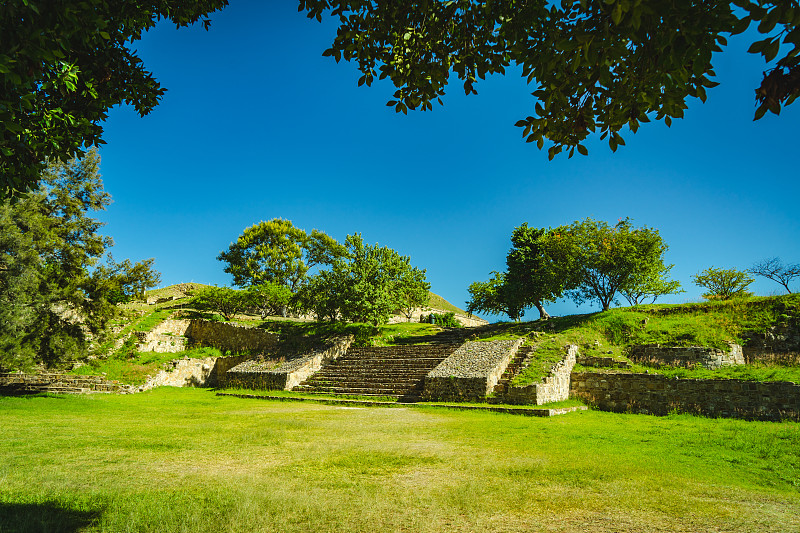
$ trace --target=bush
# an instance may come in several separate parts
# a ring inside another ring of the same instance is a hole
[[[726,300],[734,298],[750,297],[754,293],[747,291],[747,287],[755,280],[746,273],[733,269],[719,269],[711,267],[693,276],[693,279],[696,285],[709,290],[701,296],[707,299],[712,300]]]
[[[421,315],[420,320],[421,323],[428,323],[438,325],[447,328],[459,328],[464,326],[455,318],[455,312],[448,312],[443,314],[433,313],[427,315]]]

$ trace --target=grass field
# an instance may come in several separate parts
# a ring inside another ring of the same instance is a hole
[[[170,532],[365,531],[740,532],[797,532],[800,528],[800,425],[677,416],[663,417],[582,412],[547,419],[427,408],[361,408],[216,397],[212,391],[165,388],[137,395],[0,397],[0,532],[157,531]]]

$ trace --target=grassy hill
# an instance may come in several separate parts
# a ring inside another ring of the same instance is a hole
[[[443,310],[453,312],[457,314],[463,315],[467,315],[466,311],[452,304],[446,300],[442,297],[432,292],[429,292],[430,298],[429,307]]]
[[[644,344],[658,344],[670,346],[703,346],[729,350],[729,342],[746,345],[751,338],[767,335],[773,326],[787,325],[800,329],[800,294],[676,305],[648,305],[631,308],[618,308],[603,312],[561,317],[543,321],[497,324],[482,330],[478,337],[485,339],[528,337],[528,343],[537,345],[537,356],[544,361],[558,360],[566,343],[579,345],[581,355],[613,358],[622,361],[628,361],[626,354],[628,346]],[[755,364],[742,367],[728,367],[721,370],[654,368],[632,365],[631,371],[664,373],[676,377],[756,379],[800,381],[800,367],[793,365]],[[541,378],[541,369],[533,368],[517,377],[517,384],[531,383]]]
[[[640,344],[656,344],[676,346],[705,346],[727,350],[731,342],[745,345],[750,338],[766,335],[774,325],[789,325],[800,330],[800,295],[782,296],[676,305],[648,305],[631,308],[616,308],[605,312],[559,317],[544,321],[495,324],[476,329],[472,337],[477,340],[527,337],[527,344],[537,346],[537,364],[532,365],[516,379],[516,384],[522,385],[540,380],[554,362],[561,358],[565,344],[578,344],[581,355],[607,357],[630,362],[626,357],[628,346]],[[356,345],[387,345],[409,342],[411,337],[430,335],[441,329],[431,324],[402,323],[378,327],[362,324],[322,323],[274,318],[263,321],[257,316],[240,315],[236,320],[280,333],[283,348],[293,353],[309,349],[326,337],[348,334],[356,336]],[[133,331],[148,331],[177,312],[195,314],[187,309],[188,296],[205,286],[200,284],[180,284],[147,292],[148,297],[176,297],[180,298],[153,305],[142,303],[126,304],[122,315],[116,323],[117,334],[100,346],[101,359],[93,362],[90,370],[110,372],[111,368],[105,368],[105,357],[113,354],[112,359],[129,359],[134,356],[135,346],[121,343]],[[800,366],[751,365],[714,371],[678,369],[654,369],[632,365],[632,371],[658,372],[680,376],[703,378],[730,377],[753,379],[800,381]],[[464,312],[431,292],[431,307],[459,312]]]

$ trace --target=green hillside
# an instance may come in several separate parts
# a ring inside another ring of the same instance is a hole
[[[439,309],[456,313],[456,314],[467,315],[466,311],[452,304],[446,300],[442,297],[432,292],[429,292],[430,298],[429,307]]]
[[[496,324],[482,330],[479,336],[484,339],[527,337],[528,343],[537,345],[537,357],[544,361],[557,360],[567,344],[579,345],[581,355],[612,358],[630,363],[626,356],[628,346],[644,344],[659,344],[669,346],[698,346],[713,347],[728,351],[730,342],[746,346],[749,340],[769,333],[771,327],[784,325],[800,331],[800,295],[775,296],[677,305],[649,305],[632,308],[618,308],[603,312],[554,318],[544,321]],[[800,366],[793,364],[757,364],[713,371],[698,369],[647,368],[632,364],[630,371],[665,373],[676,377],[757,379],[800,381]],[[519,375],[515,383],[524,384],[539,381],[541,370],[532,369]]]

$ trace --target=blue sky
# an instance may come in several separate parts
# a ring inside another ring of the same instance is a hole
[[[800,103],[753,123],[754,93],[764,68],[761,58],[746,53],[748,34],[731,40],[731,46],[713,59],[721,86],[710,90],[707,103],[691,100],[685,117],[668,128],[661,123],[644,124],[637,134],[624,135],[628,145],[613,153],[596,137],[588,141],[589,156],[547,160],[547,153],[523,142],[515,121],[533,113],[533,89],[513,71],[477,84],[478,96],[465,97],[456,79],[441,105],[431,112],[403,115],[384,105],[394,91],[388,81],[358,88],[356,66],[320,56],[336,34],[332,21],[318,23],[297,12],[295,3],[237,0],[212,18],[211,30],[160,25],[134,45],[146,65],[168,90],[160,106],[142,119],[128,106],[115,108],[106,121],[101,171],[114,203],[100,216],[117,245],[111,250],[117,260],[155,258],[164,285],[190,281],[226,285],[232,281],[216,258],[249,225],[280,216],[307,230],[319,229],[339,240],[359,231],[367,242],[388,246],[410,257],[414,265],[426,269],[433,291],[463,308],[470,282],[488,279],[491,270],[503,270],[513,228],[525,222],[538,227],[551,227],[590,217],[611,222],[630,216],[635,225],[657,228],[670,248],[666,257],[686,292],[663,302],[699,301],[702,290],[692,284],[691,275],[709,266],[747,268],[758,260],[776,255],[788,262],[800,262],[800,224],[796,137]],[[560,315],[593,310],[567,301],[550,305],[550,313]],[[752,287],[757,294],[780,293],[778,284],[760,278]]]

